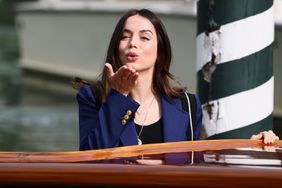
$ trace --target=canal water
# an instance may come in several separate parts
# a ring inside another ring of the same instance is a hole
[[[19,55],[18,51],[17,38],[15,30],[10,28],[0,28],[0,151],[73,151],[78,150],[78,115],[75,95],[66,97],[54,94],[57,92],[44,92],[39,89],[26,86],[22,81],[22,75],[18,60]]]

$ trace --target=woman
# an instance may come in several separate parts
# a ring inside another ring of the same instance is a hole
[[[174,77],[169,71],[171,63],[171,45],[165,29],[162,23],[156,15],[147,9],[133,10],[126,13],[119,21],[112,36],[108,49],[105,67],[100,80],[95,83],[92,87],[86,84],[81,87],[77,96],[79,107],[80,141],[80,150],[98,149],[141,144],[182,141],[186,141],[191,133],[188,124],[190,120],[188,113],[182,107],[181,96],[183,96],[184,89],[180,87],[173,87],[170,81],[174,81]],[[193,140],[200,140],[200,133],[202,117],[201,105],[198,97],[194,95],[195,101],[195,116],[193,134]],[[274,133],[268,132],[261,136],[257,135],[254,139],[264,139],[268,142],[273,142],[277,139]]]

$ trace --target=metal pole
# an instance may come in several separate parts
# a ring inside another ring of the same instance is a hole
[[[273,95],[273,49],[274,33],[273,0],[262,0],[258,1],[254,0],[199,0],[198,5],[197,44],[197,62],[198,92],[202,103],[203,111],[203,125],[207,139],[242,138],[250,138],[251,135],[264,130],[272,129]]]

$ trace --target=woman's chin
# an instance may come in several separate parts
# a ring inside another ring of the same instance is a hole
[[[127,66],[132,68],[136,71],[140,73],[141,72],[147,71],[148,70],[152,68],[153,67],[148,67],[144,66],[144,64],[140,62],[126,62],[125,65],[127,65]]]
[[[139,67],[136,62],[128,62],[124,65],[128,65],[127,66],[132,68],[136,70],[136,72]]]

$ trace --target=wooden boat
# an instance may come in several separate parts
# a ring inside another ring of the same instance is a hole
[[[167,187],[279,187],[282,182],[282,141],[278,141],[270,145],[264,145],[262,141],[250,140],[210,140],[206,141],[180,142],[169,143],[153,144],[138,146],[132,146],[98,150],[62,152],[0,152],[0,186],[15,186],[70,186],[74,187],[91,186],[109,186],[113,187],[117,186],[121,187],[128,186],[154,187],[158,186]]]

